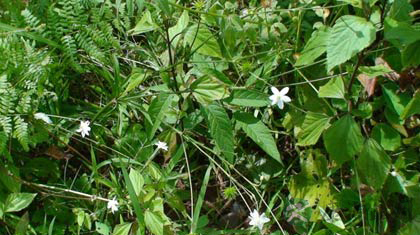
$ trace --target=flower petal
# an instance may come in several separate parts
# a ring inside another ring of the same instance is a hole
[[[280,95],[282,95],[282,96],[288,93],[289,89],[289,87],[284,87],[280,92],[279,91]]]
[[[274,95],[276,95],[280,93],[278,89],[275,87],[271,87],[271,90]]]
[[[278,98],[277,97],[279,96],[275,95],[272,95],[268,98],[272,101],[271,105],[273,105],[277,103]]]
[[[279,100],[277,104],[280,109],[283,109],[284,108],[284,104],[282,100]]]
[[[283,96],[282,97],[283,102],[291,102],[291,98],[285,95]]]

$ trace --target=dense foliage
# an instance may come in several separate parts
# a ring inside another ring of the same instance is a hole
[[[198,0],[194,1],[176,0],[0,0],[0,234],[100,234],[104,235],[153,234],[390,234],[420,234],[420,67],[420,20],[419,1],[413,0]]]

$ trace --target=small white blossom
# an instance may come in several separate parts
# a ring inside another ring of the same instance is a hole
[[[44,113],[35,113],[34,118],[40,120],[44,121],[45,123],[50,124],[52,123],[51,119]]]
[[[162,149],[163,150],[168,151],[168,146],[166,142],[163,142],[159,141],[154,145],[156,145],[158,149]]]
[[[258,227],[261,231],[262,229],[264,224],[270,221],[271,220],[267,218],[264,213],[260,215],[257,210],[254,209],[252,213],[251,211],[249,218],[251,221],[250,220],[249,225]]]
[[[80,124],[80,126],[78,130],[76,130],[76,132],[80,132],[83,138],[87,135],[88,136],[91,129],[89,125],[90,125],[90,121],[81,121]]]
[[[271,90],[273,94],[269,98],[272,102],[271,106],[272,105],[277,104],[280,109],[283,109],[284,107],[284,103],[291,102],[291,98],[285,95],[288,93],[289,89],[288,87],[283,88],[280,92],[276,87],[271,87]]]
[[[390,174],[395,177],[397,176],[397,172],[396,171],[392,171]]]
[[[111,210],[112,213],[116,212],[117,210],[118,212],[118,208],[119,204],[117,200],[116,201],[115,196],[113,199],[108,201],[107,208]]]

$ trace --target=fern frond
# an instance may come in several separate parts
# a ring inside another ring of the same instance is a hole
[[[16,137],[22,146],[25,151],[29,151],[29,143],[28,124],[19,116],[15,116],[14,119],[14,134],[13,132],[14,137]]]
[[[12,130],[12,119],[10,117],[6,116],[0,116],[0,125],[3,129],[3,133],[7,136],[9,136],[11,134]]]

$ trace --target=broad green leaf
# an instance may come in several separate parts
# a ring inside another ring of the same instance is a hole
[[[420,215],[417,215],[414,219],[404,226],[398,231],[398,235],[415,235],[420,234]]]
[[[182,14],[178,20],[177,24],[169,29],[168,34],[169,32],[169,38],[172,42],[171,44],[174,48],[177,46],[178,42],[182,36],[182,32],[186,29],[189,23],[189,16],[188,11],[184,10]]]
[[[401,116],[403,112],[410,99],[410,97],[406,94],[408,93],[398,93],[398,88],[395,84],[387,83],[389,84],[384,84],[382,87],[383,95],[384,95],[387,107],[397,114]]]
[[[350,115],[346,115],[337,121],[324,133],[323,138],[324,144],[330,156],[330,158],[340,165],[345,162],[352,159],[360,150],[362,146],[363,142],[363,137],[361,133],[359,125],[356,123]]]
[[[348,3],[355,7],[359,8],[363,8],[362,1],[364,0],[339,0],[339,1]]]
[[[144,184],[144,180],[143,177],[140,172],[132,168],[130,171],[129,176],[129,177],[131,181],[135,192],[137,196],[139,195],[142,189]]]
[[[217,103],[214,102],[206,107],[204,109],[206,113],[206,118],[209,125],[210,133],[214,140],[217,146],[222,152],[223,154],[230,163],[234,163],[234,147],[233,128],[230,120],[228,115],[223,107]]]
[[[389,14],[389,17],[394,19],[395,20],[400,21],[404,22],[403,21],[409,22],[413,19],[412,18],[410,15],[410,13],[414,10],[412,5],[410,4],[409,0],[394,0],[392,4],[391,8],[388,14]]]
[[[147,228],[155,235],[163,235],[163,231],[164,221],[162,217],[156,212],[148,210],[146,210],[144,214],[145,214],[145,223]]]
[[[394,151],[398,149],[401,145],[401,138],[399,132],[398,132],[387,124],[382,123],[377,125],[373,128],[371,136],[377,143],[381,145],[383,149],[390,151]]]
[[[224,98],[228,96],[229,95],[229,91],[227,85],[222,82],[214,77],[208,75],[204,75],[195,81],[191,84],[191,88],[193,91],[193,95],[197,100],[199,102],[203,104],[208,104],[215,100],[219,100]]]
[[[128,93],[129,92],[138,86],[146,79],[146,75],[147,75],[143,69],[139,68],[133,68],[133,70],[127,81],[125,86],[126,88],[124,92],[124,93]]]
[[[196,51],[201,54],[216,57],[223,58],[219,45],[216,40],[216,39],[205,25],[201,24],[195,24],[190,27],[185,36],[186,43],[192,47],[192,52]]]
[[[30,204],[36,196],[38,194],[26,193],[12,193],[8,195],[8,196],[5,203],[5,207],[4,211],[7,212],[16,212],[26,208],[26,207],[30,205]]]
[[[362,151],[361,151],[357,160],[357,167],[363,181],[376,189],[380,189],[385,182],[390,170],[391,166],[391,159],[374,139],[368,139],[364,144]]]
[[[401,115],[401,119],[406,119],[406,118],[415,114],[420,114],[420,88],[419,90],[418,88],[413,97],[407,105]]]
[[[171,12],[171,9],[169,4],[169,0],[156,0],[156,2],[159,8],[166,16],[170,16]]]
[[[244,131],[247,135],[249,137],[265,151],[269,155],[276,160],[281,163],[280,154],[277,148],[276,142],[271,134],[269,129],[265,126],[263,122],[253,116],[252,114],[240,112],[236,112],[234,115],[235,120],[237,120],[239,125]]]
[[[205,67],[203,68],[199,68],[200,72],[204,74],[212,76],[216,78],[222,82],[228,85],[234,85],[234,84],[224,73],[219,71],[219,70],[212,68]]]
[[[385,19],[384,26],[384,38],[395,46],[401,49],[403,47],[415,42],[415,41],[420,40],[420,33],[413,28],[409,23],[403,22],[398,22],[388,17]]]
[[[328,81],[328,83],[320,87],[318,95],[320,96],[318,97],[333,98],[344,99],[345,93],[344,83],[343,82],[341,77],[334,77]]]
[[[415,67],[419,65],[420,63],[420,40],[410,44],[403,50],[402,55],[402,59],[403,65],[405,68],[410,67]],[[417,33],[420,34],[420,32]]]
[[[168,110],[174,95],[162,93],[156,98],[152,101],[149,107],[148,112],[154,123],[152,128],[149,132],[149,139],[153,139],[154,136],[156,132],[164,118],[164,117]]]
[[[28,228],[29,222],[29,216],[28,212],[25,212],[25,213],[20,219],[16,226],[15,231],[15,235],[24,235],[28,234],[26,232]]]
[[[130,231],[132,224],[133,223],[122,223],[124,224],[119,224],[115,226],[113,231],[112,235],[128,235]]]
[[[299,66],[306,65],[313,63],[317,58],[326,52],[327,46],[328,32],[328,28],[323,27],[314,32],[301,53],[301,54],[296,62],[295,66]]]
[[[21,187],[21,183],[13,177],[8,174],[9,170],[12,174],[17,175],[19,175],[18,167],[17,169],[15,166],[8,164],[4,165],[6,166],[0,166],[0,181],[6,188],[8,190],[15,193],[19,192]]]
[[[151,31],[156,30],[154,29],[160,28],[154,22],[152,18],[151,14],[148,10],[146,11],[145,11],[141,19],[136,25],[136,26],[132,29],[127,32],[131,35],[136,35]]]
[[[298,141],[297,145],[302,146],[307,146],[316,144],[316,143],[323,132],[326,129],[330,126],[329,122],[331,118],[324,114],[320,113],[318,113],[308,112],[305,118],[301,129],[302,129],[299,133],[298,137]]]
[[[228,97],[225,101],[230,104],[235,105],[247,107],[264,107],[270,105],[269,98],[269,97],[266,93],[262,93],[258,91],[254,90],[234,90],[229,98]]]
[[[350,59],[359,52],[370,45],[376,38],[376,30],[372,23],[361,17],[349,15],[345,15],[337,19],[335,24],[329,34],[327,42],[327,70],[329,71],[336,66],[341,64],[345,62]]]
[[[105,223],[95,222],[95,224],[96,232],[102,235],[110,235],[108,234],[112,231],[111,230],[108,225],[104,224]]]

